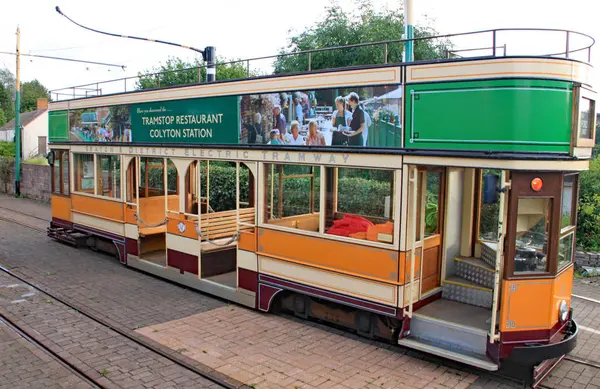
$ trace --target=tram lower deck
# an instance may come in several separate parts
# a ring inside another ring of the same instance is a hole
[[[576,344],[577,324],[572,320],[571,303],[579,173],[587,169],[595,139],[595,95],[589,82],[590,64],[552,57],[485,57],[375,66],[203,84],[53,102],[49,116],[53,194],[50,236],[73,244],[84,243],[117,256],[123,264],[266,313],[284,309],[301,318],[322,320],[351,329],[364,337],[377,338],[484,369],[504,373],[535,387]],[[200,119],[202,131],[187,131]]]
[[[363,336],[382,339],[492,371],[505,371],[532,379],[536,367],[554,364],[575,345],[576,329],[569,312],[573,267],[571,261],[573,240],[578,173],[587,163],[583,161],[496,160],[489,169],[490,161],[470,158],[428,158],[397,155],[331,155],[347,164],[281,163],[261,151],[247,152],[241,160],[198,159],[185,157],[185,148],[153,149],[153,155],[135,156],[118,146],[69,146],[54,149],[57,157],[53,170],[54,191],[64,193],[53,196],[52,236],[85,233],[90,246],[115,254],[123,264],[261,311],[286,310],[302,318],[314,318],[350,328]],[[283,159],[293,161],[329,160],[329,155],[298,151],[283,152]],[[530,346],[531,340],[548,345],[542,350]],[[560,243],[549,238],[555,233],[561,236]],[[506,236],[506,245],[493,239]],[[70,180],[73,190],[66,196]],[[539,180],[541,188],[531,189]],[[528,170],[517,169],[527,163]],[[166,151],[171,157],[159,157]]]

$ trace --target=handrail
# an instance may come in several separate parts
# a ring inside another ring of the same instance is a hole
[[[494,273],[494,283],[492,299],[492,306],[489,336],[489,341],[492,345],[500,338],[496,331],[497,314],[499,297],[500,281],[501,277],[500,274],[503,268],[504,250],[504,241],[507,228],[504,215],[505,213],[507,198],[507,191],[503,190],[500,194],[498,230],[498,244],[496,249],[496,253]],[[501,185],[501,189],[506,189],[510,188],[510,181],[506,183],[506,172],[502,170],[500,181]]]
[[[216,63],[217,66],[240,64],[245,65],[248,79],[250,75],[250,61],[257,61],[307,55],[308,59],[307,72],[315,71],[312,65],[313,54],[338,50],[351,49],[363,47],[383,46],[383,64],[388,64],[388,45],[394,44],[460,37],[491,33],[492,37],[491,52],[492,57],[496,56],[497,39],[498,33],[507,32],[560,32],[565,33],[564,51],[551,54],[538,55],[542,57],[564,56],[568,59],[571,54],[587,50],[587,62],[591,62],[591,49],[596,40],[590,35],[570,30],[543,28],[499,28],[495,29],[478,30],[460,33],[425,36],[406,39],[398,39],[370,42],[297,51],[283,52],[277,54]],[[205,68],[205,64],[200,66],[160,72],[155,72],[95,82],[68,87],[53,89],[49,93],[55,95],[57,101],[60,96],[68,96],[74,98],[83,97],[94,97],[102,94],[101,84],[105,84],[117,82],[123,82],[124,88],[123,92],[127,92],[127,81],[146,79],[163,75],[194,70],[198,71]],[[575,36],[586,38],[587,42],[582,47],[570,48],[570,39]],[[85,95],[75,94],[78,89],[87,91]],[[362,64],[363,65],[373,65],[379,62]],[[90,96],[89,91],[97,93],[96,95]],[[158,79],[158,89],[161,89],[159,77]],[[67,90],[72,93],[61,93]],[[467,49],[455,51],[470,51]]]

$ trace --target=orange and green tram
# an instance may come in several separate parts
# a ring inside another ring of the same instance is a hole
[[[387,339],[398,344],[487,370],[508,374],[535,386],[576,345],[577,325],[572,319],[571,298],[579,174],[588,168],[594,141],[595,95],[590,84],[591,66],[585,62],[546,56],[488,57],[367,66],[235,80],[71,99],[51,103],[49,116],[52,174],[52,221],[48,233],[56,239],[113,253],[125,265],[261,311],[286,310],[302,318],[314,318],[345,326],[364,336]]]

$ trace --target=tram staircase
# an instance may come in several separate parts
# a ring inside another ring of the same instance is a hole
[[[482,244],[482,258],[455,258],[455,275],[448,278],[442,282],[442,298],[427,305],[414,312],[410,324],[410,335],[397,341],[400,345],[416,349],[490,371],[498,371],[498,364],[494,363],[486,354],[489,329],[492,312],[493,290],[496,254],[495,250]]]

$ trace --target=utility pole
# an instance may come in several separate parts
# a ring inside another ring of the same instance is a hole
[[[21,90],[20,81],[20,28],[17,27],[16,64],[16,83],[15,106],[15,144],[16,148],[15,155],[15,195],[20,197],[20,185],[21,151],[21,140],[20,107],[20,88]]]
[[[405,34],[404,39],[409,39],[405,43],[404,58],[404,62],[414,62],[414,41],[411,40],[414,38],[414,17],[413,0],[404,0],[404,16]]]

